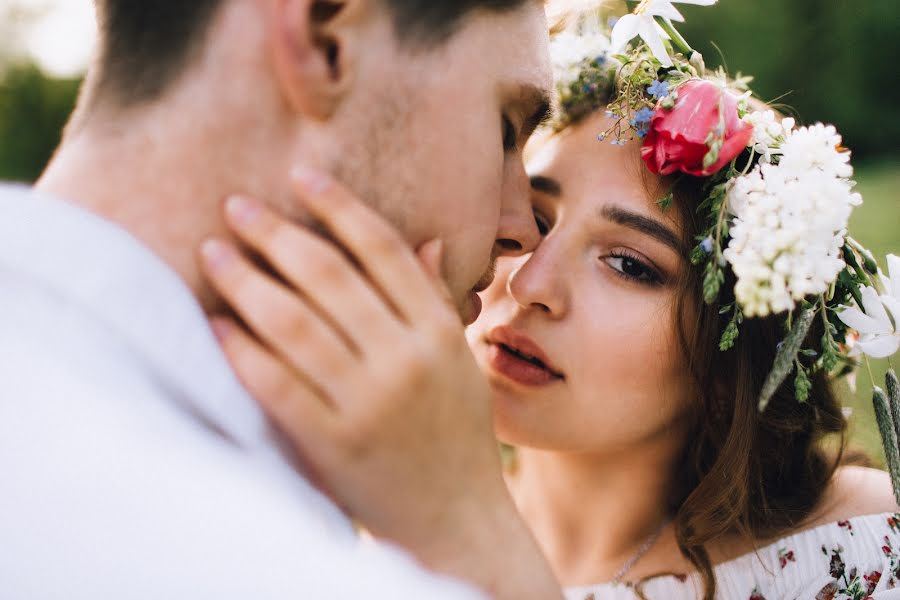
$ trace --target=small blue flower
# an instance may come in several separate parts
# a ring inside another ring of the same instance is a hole
[[[646,107],[645,107],[634,113],[631,123],[632,127],[636,127],[640,125],[649,124],[656,112]]]
[[[605,115],[607,119],[611,119],[615,117],[616,116],[614,112],[607,110],[605,114]]]
[[[702,241],[700,245],[701,249],[707,254],[711,254],[713,250],[713,241],[711,237],[708,237]]]
[[[646,137],[649,132],[649,124],[641,124],[634,129],[635,133],[638,137],[638,138],[642,140]]]
[[[669,83],[664,81],[657,80],[650,85],[647,89],[647,93],[654,97],[659,99],[664,98],[669,96]]]
[[[600,134],[598,134],[597,139],[602,142],[605,141],[606,137],[607,137],[606,134],[602,133]]]
[[[595,57],[595,64],[599,67],[603,66],[606,62],[607,61],[607,57],[604,53]]]
[[[612,144],[616,146],[625,146],[626,142],[626,141],[621,139],[617,139],[612,141]]]

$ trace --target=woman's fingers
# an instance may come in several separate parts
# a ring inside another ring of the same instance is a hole
[[[317,446],[326,441],[335,427],[337,415],[329,405],[311,388],[305,385],[298,375],[237,325],[233,320],[223,317],[213,317],[211,324],[220,344],[237,376],[250,394],[257,400],[268,417],[296,443],[302,447],[309,445]]]
[[[362,350],[364,341],[374,336],[378,338],[395,334],[399,322],[380,296],[337,247],[314,233],[286,220],[258,202],[247,198],[234,197],[227,200],[225,213],[228,224],[244,243],[257,252],[292,286],[303,294],[307,302],[357,350]]]
[[[340,184],[324,174],[304,169],[295,169],[292,175],[305,206],[316,220],[320,221],[362,267],[379,290],[405,321],[423,323],[435,317],[434,307],[439,296],[407,243],[394,228],[372,209],[358,200]]]
[[[210,240],[203,245],[201,254],[204,271],[213,287],[258,337],[290,365],[296,380],[302,373],[319,394],[330,399],[341,394],[340,386],[344,376],[358,361],[345,340],[304,302],[296,293],[288,289],[260,270],[230,245],[216,240]]]

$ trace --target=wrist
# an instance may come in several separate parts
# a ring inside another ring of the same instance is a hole
[[[475,583],[493,599],[548,600],[562,598],[560,586],[501,478],[497,486],[478,494],[472,493],[454,510],[448,512],[438,531],[434,531],[417,555],[428,569]]]

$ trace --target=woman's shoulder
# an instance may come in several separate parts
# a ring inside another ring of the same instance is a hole
[[[795,531],[768,542],[745,554],[717,564],[714,569],[717,586],[716,599],[759,600],[773,600],[781,598],[845,600],[885,600],[898,598],[900,590],[900,514],[889,511],[848,516],[842,518]],[[702,580],[695,572],[679,576],[663,575],[648,578],[636,584],[614,586],[609,584],[567,590],[568,600],[589,600],[603,597],[621,600],[642,598],[676,600],[688,600],[702,596]],[[876,492],[881,488],[877,474],[851,471],[846,481],[863,481],[859,485],[872,484]],[[881,509],[884,505],[859,503],[841,507],[865,511],[870,508]],[[843,485],[836,482],[836,490]]]
[[[750,554],[721,565],[716,569],[717,579],[727,586],[742,585],[742,590],[752,590],[747,598],[755,599],[790,598],[827,598],[845,600],[857,600],[863,598],[881,598],[881,593],[897,589],[900,584],[900,515],[893,500],[884,505],[884,497],[871,500],[854,501],[842,500],[835,502],[834,511],[821,514],[822,522],[787,535]],[[842,482],[835,482],[835,492],[844,491],[842,487],[848,483],[864,486],[871,485],[873,493],[879,494],[882,488],[876,473],[854,472],[841,474]],[[864,493],[866,487],[852,488]]]
[[[746,586],[750,584],[746,577],[752,573],[752,585],[757,594],[751,594],[748,598],[820,598],[851,599],[867,597],[900,586],[900,514],[889,476],[880,470],[859,467],[843,467],[837,470],[816,511],[801,525],[753,552],[720,565],[716,575],[724,581],[737,577]]]
[[[855,517],[885,513],[892,513],[900,511],[893,490],[889,475],[883,471],[866,467],[846,466],[837,470],[817,509],[803,525],[803,529],[846,520]]]

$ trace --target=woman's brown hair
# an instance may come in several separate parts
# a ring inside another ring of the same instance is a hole
[[[785,337],[783,318],[751,319],[744,321],[734,347],[724,352],[719,349],[719,339],[731,315],[720,315],[720,308],[735,301],[730,292],[735,281],[727,281],[718,303],[707,306],[703,301],[702,268],[689,267],[682,281],[673,310],[679,327],[680,343],[690,369],[696,391],[687,443],[673,476],[670,510],[680,551],[697,568],[704,585],[704,600],[715,597],[716,583],[708,547],[711,542],[735,534],[750,540],[763,540],[783,534],[806,521],[820,501],[841,459],[845,442],[846,420],[828,380],[821,374],[813,378],[813,387],[806,403],[796,401],[791,377],[783,384],[764,412],[758,410],[758,396],[775,358],[779,341]],[[704,224],[696,211],[704,195],[704,180],[684,176],[668,183],[674,196],[670,210],[678,211],[685,239],[695,244]],[[825,437],[837,437],[838,452],[827,452],[822,445]],[[820,322],[808,335],[821,337],[824,327]]]

